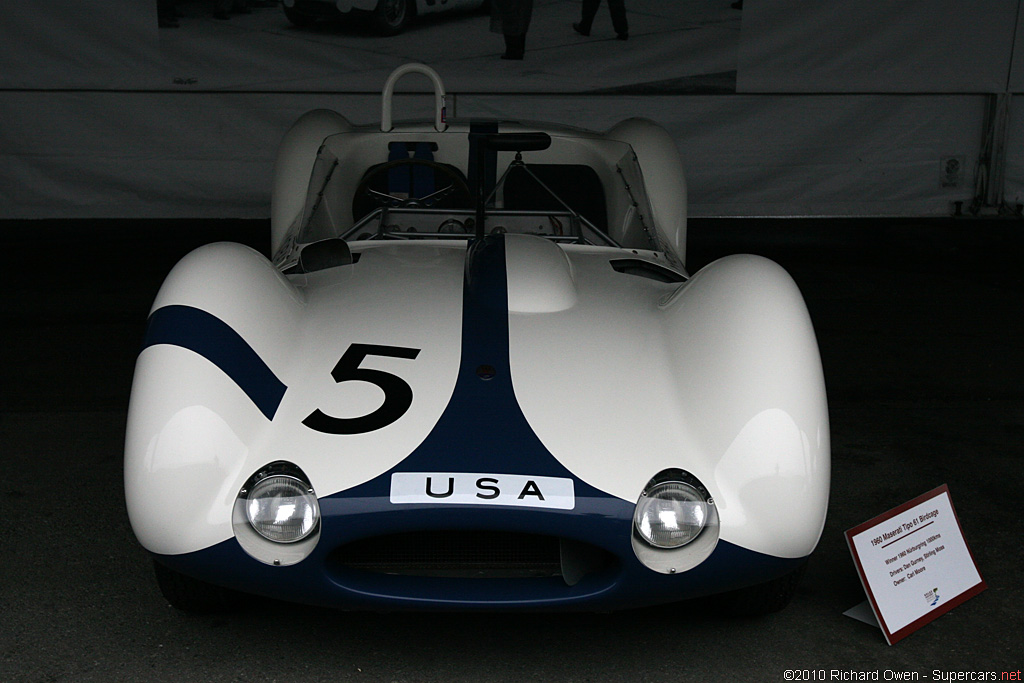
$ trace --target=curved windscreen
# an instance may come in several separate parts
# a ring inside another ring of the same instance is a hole
[[[348,240],[467,238],[476,235],[506,232],[538,235],[557,241],[660,250],[641,170],[631,145],[594,136],[551,135],[551,146],[544,151],[498,152],[491,155],[492,173],[481,173],[468,161],[459,164],[459,155],[443,154],[454,139],[466,146],[464,134],[416,133],[425,140],[391,141],[389,159],[375,164],[360,163],[371,139],[378,148],[388,142],[382,134],[345,133],[330,137],[320,149],[312,171],[306,201],[297,226],[292,227],[292,246],[338,237]],[[483,212],[478,208],[483,196]]]

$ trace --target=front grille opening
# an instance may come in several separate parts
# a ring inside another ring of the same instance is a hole
[[[402,533],[365,539],[341,547],[332,554],[331,563],[341,568],[398,576],[498,579],[505,578],[561,578],[571,585],[587,574],[604,568],[611,560],[610,555],[595,547],[550,536],[515,532],[471,530],[445,530]]]

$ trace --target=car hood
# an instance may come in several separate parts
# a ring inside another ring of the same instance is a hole
[[[321,497],[338,495],[397,470],[570,477],[593,492],[633,503],[653,475],[668,468],[683,468],[703,482],[718,503],[724,539],[792,558],[809,553],[820,533],[828,487],[828,424],[817,349],[799,290],[778,266],[758,257],[734,257],[711,265],[687,282],[661,282],[616,270],[616,259],[665,260],[658,254],[588,246],[564,246],[526,235],[503,235],[466,242],[354,242],[355,263],[285,278],[260,255],[237,245],[214,245],[192,253],[172,271],[154,306],[150,335],[137,367],[126,447],[126,488],[132,521],[145,508],[196,507],[192,544],[211,544],[230,537],[230,508],[242,484],[258,469],[279,459],[297,464]],[[162,315],[184,311],[218,331],[220,343],[196,342],[179,332],[184,323],[154,325]],[[180,483],[199,479],[219,482],[209,491]]]

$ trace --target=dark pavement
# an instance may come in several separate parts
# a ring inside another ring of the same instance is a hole
[[[259,221],[160,222],[0,222],[5,254],[0,373],[0,513],[3,556],[0,571],[0,681],[705,681],[783,681],[786,670],[823,670],[824,680],[859,671],[885,679],[911,671],[921,680],[959,680],[954,672],[1016,672],[1024,667],[1024,521],[1024,308],[1024,222],[1017,220],[691,220],[690,270],[726,253],[753,252],[773,258],[789,270],[805,294],[819,338],[829,392],[833,454],[832,494],[826,529],[795,600],[783,613],[756,619],[722,618],[693,603],[612,614],[362,614],[271,603],[231,616],[194,617],[169,608],[156,589],[149,560],[130,531],[124,506],[121,462],[126,409],[133,365],[150,304],[163,277],[180,255],[208,240],[235,239],[265,249],[267,224]],[[891,648],[878,630],[841,614],[864,599],[842,531],[945,482],[988,589]]]

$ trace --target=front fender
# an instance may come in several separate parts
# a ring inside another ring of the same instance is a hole
[[[823,377],[814,332],[801,294],[788,274],[780,266],[757,256],[732,256],[709,265],[684,284],[661,283],[613,270],[606,255],[569,248],[570,269],[551,261],[552,270],[572,277],[548,277],[550,289],[569,291],[571,281],[573,298],[558,297],[559,304],[509,312],[510,362],[518,402],[536,435],[565,467],[595,488],[633,504],[651,477],[666,469],[685,469],[707,486],[719,508],[722,540],[759,553],[793,559],[807,556],[815,547],[825,519],[830,474],[828,418]],[[510,303],[515,281],[510,269]]]
[[[303,306],[303,297],[263,256],[243,245],[223,243],[201,247],[184,258],[170,273],[156,298],[143,348],[137,361],[128,415],[125,449],[125,490],[129,518],[139,540],[149,550],[163,554],[188,552],[230,538],[230,511],[252,445],[263,438],[286,386],[291,335]]]
[[[792,278],[777,264],[758,256],[740,255],[723,258],[702,269],[687,285],[664,302],[667,324],[675,351],[672,364],[683,410],[689,418],[697,446],[714,461],[711,487],[719,492],[716,498],[722,522],[722,535],[738,545],[784,557],[808,556],[817,544],[825,520],[830,482],[830,439],[825,385],[815,334],[802,297]]]

